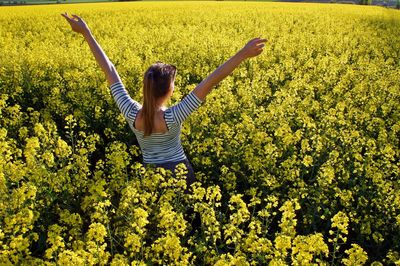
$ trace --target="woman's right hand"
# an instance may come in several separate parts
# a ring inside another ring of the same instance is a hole
[[[89,28],[83,19],[76,15],[72,14],[72,17],[69,17],[67,13],[63,13],[65,14],[61,14],[68,22],[70,25],[73,31],[77,32],[78,33],[85,34],[90,33],[90,29]]]
[[[262,53],[264,47],[267,40],[268,39],[255,38],[251,40],[238,52],[243,56],[244,59],[252,57],[257,56]]]

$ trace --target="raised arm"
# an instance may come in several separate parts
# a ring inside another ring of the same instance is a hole
[[[198,98],[202,101],[206,98],[206,96],[211,90],[211,89],[227,76],[232,73],[235,68],[239,66],[241,62],[242,62],[248,58],[256,56],[260,54],[263,51],[264,43],[268,40],[259,38],[256,38],[251,40],[240,50],[233,56],[220,66],[199,84],[196,87],[193,91]]]
[[[95,39],[85,21],[76,15],[72,15],[70,18],[67,13],[61,15],[70,23],[72,30],[83,35],[89,46],[97,62],[105,74],[109,86],[117,82],[122,82],[115,67],[109,59]]]

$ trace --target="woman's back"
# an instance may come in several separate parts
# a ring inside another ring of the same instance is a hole
[[[166,109],[164,109],[156,112],[154,118],[154,127],[152,133],[163,134],[163,133],[167,133],[168,129],[166,122],[164,117]],[[135,128],[140,131],[143,132],[145,131],[145,123],[144,116],[142,116],[142,110],[141,108],[138,112],[134,125]]]
[[[142,105],[130,97],[122,82],[116,82],[110,86],[112,94],[119,108],[124,116],[127,120],[130,127],[136,136],[143,155],[143,163],[154,163],[175,162],[187,159],[182,147],[180,138],[181,126],[184,120],[201,105],[202,101],[195,95],[193,91],[186,96],[177,104],[159,112],[156,112],[155,118],[155,127],[151,135],[144,136],[144,121],[143,117],[139,117],[142,109]]]

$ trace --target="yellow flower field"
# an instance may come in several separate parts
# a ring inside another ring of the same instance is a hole
[[[219,2],[137,2],[8,7],[0,7],[0,265],[370,265],[400,265],[400,11],[373,6],[293,3]],[[83,38],[72,31],[59,13],[74,13],[84,18],[94,35],[118,70],[131,96],[142,101],[141,85],[143,73],[152,62],[159,61],[174,64],[178,68],[175,92],[170,104],[175,104],[204,78],[252,38],[261,36],[268,39],[263,55],[245,62],[209,94],[206,101],[182,126],[182,144],[195,170],[197,181],[185,195],[184,167],[178,169],[177,178],[162,169],[145,169],[141,163],[141,152],[134,136],[111,95],[104,76]]]

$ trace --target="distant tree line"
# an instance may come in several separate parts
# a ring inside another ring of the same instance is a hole
[[[386,7],[394,7],[398,9],[400,9],[400,0],[373,0],[372,4],[375,5],[378,5]],[[368,1],[364,0],[360,0],[360,4],[370,4],[372,3],[364,3]]]
[[[388,0],[384,0],[377,3],[373,3],[373,0],[330,0],[331,3],[348,3],[366,5],[370,5],[375,4],[385,6],[394,6],[394,2],[388,3]],[[2,0],[4,1],[0,1],[0,6],[5,5],[16,5],[35,4],[36,2],[37,1],[23,0]],[[329,2],[329,0],[328,1],[320,0],[283,0],[283,2]],[[68,2],[68,0],[42,0],[41,3],[47,2],[50,3],[55,3]],[[141,0],[108,0],[111,1],[123,2],[134,1],[143,1]],[[400,0],[396,0],[395,8],[400,9]],[[215,0],[218,1],[225,1],[223,0]]]

